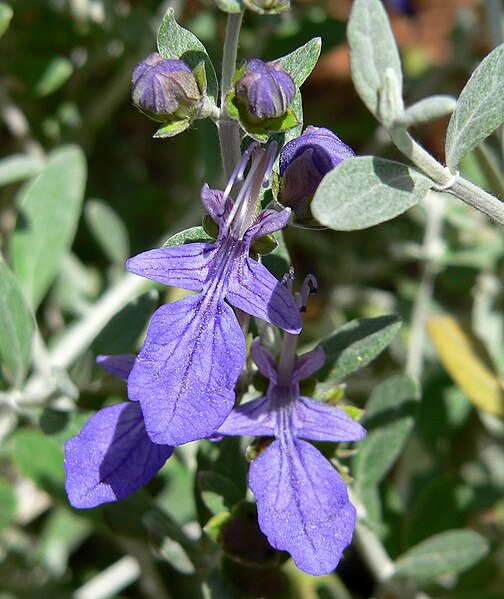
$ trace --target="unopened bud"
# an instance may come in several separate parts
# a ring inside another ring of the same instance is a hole
[[[155,120],[163,121],[170,117],[183,118],[191,115],[202,101],[202,94],[195,77],[189,66],[183,60],[165,59],[159,54],[154,52],[150,55],[135,68],[132,79],[132,95],[133,103],[143,112]]]
[[[279,200],[283,205],[291,208],[295,215],[296,222],[309,226],[316,226],[311,215],[310,206],[311,200],[324,176],[331,170],[344,160],[354,156],[353,150],[344,143],[329,129],[320,127],[308,126],[302,135],[287,143],[283,148],[280,154],[280,193]]]
[[[290,0],[243,0],[244,5],[250,10],[259,14],[266,15],[271,15],[278,14],[289,8],[290,8]]]
[[[245,110],[251,120],[257,122],[268,119],[278,118],[285,114],[294,97],[296,88],[291,76],[283,69],[278,61],[264,62],[254,57],[248,61],[235,85],[235,92],[237,101]]]

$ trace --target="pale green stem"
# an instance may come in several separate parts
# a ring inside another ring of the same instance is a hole
[[[413,307],[405,370],[412,378],[419,380],[421,375],[423,362],[424,348],[425,326],[432,297],[435,277],[438,271],[438,256],[442,240],[442,231],[445,207],[445,201],[443,197],[434,197],[431,193],[424,199],[427,219],[422,248],[422,255],[424,260],[420,284]]]
[[[240,132],[238,122],[229,117],[225,104],[225,98],[232,85],[232,80],[236,67],[238,46],[240,30],[243,16],[243,11],[240,14],[228,14],[223,52],[222,72],[221,83],[221,111],[220,118],[218,122],[218,130],[221,153],[224,169],[226,179],[229,179],[236,165],[240,159]]]
[[[482,212],[504,227],[504,203],[495,197],[458,175],[453,173],[438,162],[412,138],[404,127],[392,126],[389,130],[392,140],[399,150],[413,162],[416,166],[439,186],[439,190],[453,195],[467,204]]]

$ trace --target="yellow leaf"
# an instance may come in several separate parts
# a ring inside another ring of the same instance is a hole
[[[429,320],[427,327],[432,341],[445,368],[457,385],[464,393],[474,406],[488,413],[500,416],[504,415],[504,394],[501,380],[492,363],[491,359],[479,339],[471,332],[465,329],[453,318],[449,316],[438,316]]]

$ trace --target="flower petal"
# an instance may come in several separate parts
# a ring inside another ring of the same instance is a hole
[[[308,440],[337,442],[342,441],[358,441],[364,438],[366,434],[365,429],[357,422],[346,414],[344,410],[334,407],[319,401],[300,396],[293,407],[293,420],[292,420],[294,431],[297,436]]]
[[[209,436],[219,427],[232,409],[234,401],[234,386],[246,359],[245,339],[232,309],[219,298],[210,298],[206,295],[196,295],[160,307],[151,319],[146,340],[128,380],[129,399],[141,401],[147,431],[153,442],[177,445]]]
[[[301,355],[296,362],[293,372],[293,377],[296,381],[303,380],[319,370],[325,364],[325,353],[322,347],[318,346],[317,348],[310,352]]]
[[[355,510],[349,501],[346,487],[342,478],[316,448],[301,440],[286,438],[273,442],[251,465],[249,473],[249,485],[256,497],[260,527],[273,547],[288,551],[300,569],[312,575],[323,575],[332,571],[337,565],[345,548],[351,541],[355,523]]]
[[[269,351],[261,345],[261,341],[259,337],[256,337],[251,345],[250,352],[251,357],[261,373],[267,378],[276,382],[277,376],[275,359]]]
[[[66,490],[71,504],[76,508],[90,508],[104,503],[123,499],[151,480],[173,452],[173,447],[154,444],[147,435],[140,406],[129,401],[102,409],[90,418],[78,435],[68,440],[65,445]]]
[[[274,436],[276,420],[276,415],[271,409],[269,397],[262,397],[260,398],[243,404],[233,410],[222,424],[217,431],[219,435],[225,435],[238,436],[242,435],[255,436]]]
[[[96,359],[97,364],[105,370],[106,370],[115,376],[126,381],[132,369],[137,356],[134,354],[122,354],[120,355],[98,355]]]
[[[286,208],[280,211],[278,211],[269,209],[263,210],[259,213],[255,223],[247,230],[243,240],[247,243],[249,243],[253,238],[267,235],[282,229],[287,225],[291,216],[291,208]]]
[[[127,269],[133,273],[166,285],[175,286],[185,289],[199,291],[203,288],[209,272],[209,265],[217,249],[214,244],[202,243],[192,243],[168,248],[159,248],[144,252],[129,259],[126,263]]]
[[[231,211],[233,204],[232,200],[228,197],[224,202],[224,191],[212,189],[205,183],[202,188],[200,193],[202,202],[207,211],[215,222],[220,225],[221,223],[225,222]]]
[[[226,294],[228,301],[233,305],[251,315],[262,319],[290,333],[296,334],[300,332],[303,325],[299,310],[290,292],[262,265],[251,258],[247,257],[240,262],[235,275],[230,277]]]

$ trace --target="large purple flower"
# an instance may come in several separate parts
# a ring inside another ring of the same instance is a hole
[[[251,354],[261,373],[269,379],[269,387],[265,396],[235,408],[217,432],[220,435],[272,436],[276,439],[250,464],[249,485],[256,498],[260,526],[273,547],[289,552],[299,568],[312,575],[325,575],[336,567],[345,548],[351,541],[355,524],[355,510],[349,500],[344,480],[322,454],[306,440],[335,442],[361,440],[365,435],[365,430],[342,410],[300,395],[299,381],[317,371],[324,364],[324,351],[320,348],[295,360],[293,349],[291,357],[283,354],[278,367],[270,353],[260,346],[257,338],[251,347]]]
[[[65,445],[66,489],[71,505],[76,508],[92,508],[104,503],[123,499],[151,480],[173,452],[173,447],[153,443],[146,432],[140,404],[132,402],[124,402],[100,410],[90,418],[78,435],[68,440]],[[100,365],[120,378],[127,380],[135,359],[134,354],[122,356],[102,356],[97,360]]]
[[[267,151],[255,147],[250,149],[240,164],[224,192],[212,190],[205,184],[200,196],[207,210],[220,227],[216,243],[194,243],[177,247],[156,249],[142,253],[128,260],[127,268],[132,272],[164,284],[202,292],[159,308],[152,318],[144,345],[136,361],[128,381],[128,393],[131,400],[140,401],[148,434],[155,443],[177,445],[209,436],[220,426],[233,407],[235,383],[246,359],[245,340],[237,319],[225,298],[234,306],[291,333],[298,333],[302,327],[300,315],[291,294],[264,266],[248,256],[252,239],[277,231],[286,225],[290,216],[290,210],[256,212],[259,190],[271,168],[275,149],[271,146]],[[234,204],[228,196],[232,186],[244,171],[250,154],[252,158],[250,169]]]

